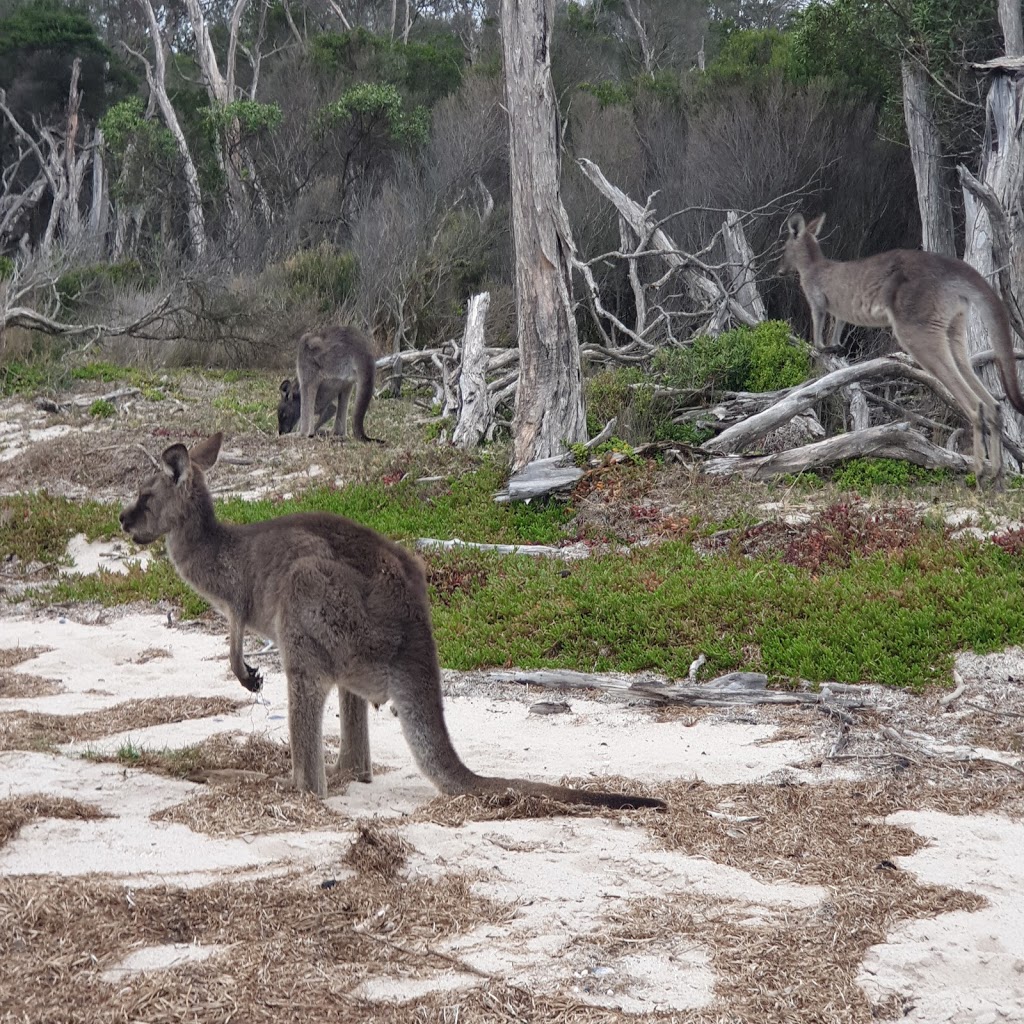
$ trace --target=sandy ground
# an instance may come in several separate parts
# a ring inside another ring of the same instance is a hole
[[[541,993],[561,993],[631,1014],[648,1011],[697,1009],[712,1004],[715,982],[708,948],[668,936],[631,954],[598,959],[588,952],[587,935],[601,935],[607,911],[658,893],[698,897],[740,922],[822,904],[829,895],[822,886],[765,882],[740,869],[662,849],[630,818],[551,818],[474,822],[455,827],[429,822],[404,822],[436,795],[411,762],[395,718],[386,707],[372,715],[371,740],[378,777],[326,802],[341,815],[341,828],[214,837],[152,816],[207,789],[202,785],[83,758],[82,754],[184,747],[221,732],[286,741],[284,679],[271,668],[263,694],[249,698],[227,670],[225,637],[215,631],[170,626],[159,613],[137,613],[82,623],[61,615],[5,615],[0,621],[0,649],[45,648],[13,670],[58,682],[61,692],[42,697],[0,700],[0,714],[20,710],[71,716],[108,708],[132,698],[188,694],[246,699],[238,711],[62,744],[59,752],[0,752],[0,799],[46,793],[95,804],[110,817],[94,820],[36,819],[0,850],[0,874],[105,875],[136,887],[157,884],[192,886],[301,869],[315,878],[338,877],[338,845],[360,819],[392,819],[415,851],[406,867],[412,878],[457,870],[475,877],[475,890],[515,911],[506,924],[482,926],[439,947],[476,970]],[[779,777],[816,784],[835,776],[802,767],[818,746],[811,740],[770,742],[776,726],[706,715],[695,722],[613,702],[572,698],[570,715],[530,715],[529,705],[545,694],[469,685],[453,677],[446,704],[451,731],[465,760],[479,771],[551,779],[614,774],[650,783],[690,778],[718,786]],[[998,815],[956,817],[932,812],[907,812],[894,820],[927,839],[928,846],[899,865],[921,880],[981,893],[989,903],[984,910],[901,924],[863,963],[859,981],[877,1004],[896,992],[904,1001],[909,1022],[1024,1020],[1024,909],[1021,904],[1023,825]],[[369,1000],[397,1001],[480,985],[480,975],[448,969],[414,976],[383,974],[361,983],[354,994]],[[107,972],[112,980],[135,971],[178,970],[217,950],[171,945],[141,948]]]
[[[0,875],[110,879],[131,890],[162,885],[194,888],[298,871],[315,883],[352,880],[341,856],[362,821],[385,821],[412,847],[403,870],[411,880],[463,873],[478,894],[507,907],[507,915],[438,942],[435,949],[451,959],[445,968],[407,972],[386,963],[351,992],[369,1005],[394,1006],[393,1020],[409,1020],[401,1004],[444,992],[449,1005],[493,980],[619,1012],[623,1019],[655,1013],[729,1013],[711,943],[668,932],[608,951],[607,933],[627,912],[641,914],[651,901],[690,900],[723,927],[753,930],[796,914],[827,914],[833,894],[827,885],[802,883],[781,863],[776,876],[666,847],[639,815],[519,818],[445,824],[421,813],[437,794],[414,767],[396,720],[387,706],[370,715],[375,780],[329,796],[326,805],[339,816],[329,827],[280,827],[213,834],[161,815],[209,793],[213,787],[94,757],[122,752],[182,748],[220,734],[287,741],[285,686],[276,657],[251,636],[247,658],[264,666],[267,685],[254,698],[229,674],[225,633],[219,624],[177,624],[160,611],[38,610],[0,604],[0,652],[37,651],[6,670],[9,677],[41,678],[53,684],[38,696],[0,697],[0,801],[48,793],[94,805],[107,816],[94,819],[35,817],[0,847]],[[838,762],[823,757],[834,737],[820,728],[793,728],[785,714],[718,712],[689,715],[572,693],[570,714],[532,715],[529,706],[551,694],[447,673],[446,706],[450,732],[464,760],[478,772],[549,780],[617,776],[616,788],[690,781],[723,789],[722,818],[729,818],[729,787],[751,784],[826,788],[839,780],[871,780],[871,760]],[[911,879],[982,895],[983,908],[896,923],[859,965],[856,982],[881,1015],[920,1024],[1024,1021],[1024,823],[998,813],[963,815],[917,810],[898,813],[889,822],[923,839],[917,852],[894,860]],[[241,701],[235,711],[71,739],[47,749],[11,749],[2,730],[22,712],[63,716],[101,713],[133,699],[189,696]],[[140,943],[126,959],[103,966],[103,982],[117,986],[136,975],[166,972],[183,977],[206,959],[227,955],[216,944]],[[1016,650],[985,659],[965,655],[959,666],[976,692],[1003,708],[1024,706],[1024,656]],[[948,752],[974,752],[1020,766],[1019,719],[1009,719],[1004,743],[972,741],[971,718],[956,711],[924,738]],[[68,549],[74,572],[114,568],[138,554],[128,545],[91,545],[77,537]],[[921,737],[920,699],[882,693],[877,699],[906,734]],[[9,428],[0,458],[22,457],[30,445],[57,435]],[[326,720],[336,721],[337,705],[331,702]],[[738,830],[753,818],[736,816]]]

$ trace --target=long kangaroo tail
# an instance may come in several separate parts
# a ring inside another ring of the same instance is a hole
[[[475,774],[463,763],[451,742],[444,718],[439,670],[424,691],[412,692],[413,688],[392,687],[391,699],[398,713],[403,732],[420,769],[442,793],[449,795],[492,793],[502,793],[510,789],[522,794],[548,797],[565,803],[589,805],[620,809],[653,808],[665,809],[666,804],[659,799],[598,791],[592,792],[513,778],[488,777]],[[417,688],[424,686],[422,676],[417,682]]]
[[[1017,362],[1009,319],[1004,303],[987,282],[979,276],[979,280],[982,287],[978,287],[978,298],[983,310],[1000,374],[1007,397],[1015,409],[1024,416],[1024,397],[1021,392],[1017,370]]]
[[[364,430],[364,419],[372,399],[375,385],[375,362],[372,352],[359,352],[359,377],[355,404],[353,414],[353,435],[357,440],[365,442],[385,443],[379,439],[368,437]]]

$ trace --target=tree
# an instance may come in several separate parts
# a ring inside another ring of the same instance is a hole
[[[557,113],[550,64],[551,27],[554,21],[554,0],[502,0],[502,27],[506,98],[510,135],[511,197],[520,370],[513,426],[514,441],[513,470],[519,470],[531,461],[563,453],[566,444],[587,440],[579,347],[573,308],[571,273],[573,245],[567,217],[559,196],[559,146]]]

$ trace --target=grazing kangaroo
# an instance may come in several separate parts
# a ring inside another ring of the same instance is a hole
[[[523,780],[479,776],[465,766],[451,743],[444,718],[440,672],[422,563],[408,551],[372,530],[340,516],[323,513],[298,513],[240,526],[218,521],[204,474],[217,460],[223,435],[217,433],[188,450],[180,443],[167,448],[133,503],[120,512],[120,524],[136,544],[148,544],[165,535],[168,553],[179,575],[229,620],[230,668],[246,688],[255,691],[263,684],[259,673],[243,660],[243,637],[247,626],[277,642],[288,684],[288,715],[294,786],[324,797],[327,788],[322,737],[323,710],[329,691],[337,685],[341,706],[341,750],[336,768],[362,781],[372,780],[366,703],[392,702],[418,767],[443,794],[502,792],[509,788],[566,802],[618,808],[665,807],[658,799],[603,792],[590,792]]]
[[[982,313],[1008,399],[1018,412],[1024,413],[1009,322],[1004,305],[992,288],[974,268],[959,259],[917,250],[894,250],[847,262],[831,261],[823,255],[817,238],[824,221],[824,213],[808,223],[797,213],[786,220],[787,235],[779,272],[796,272],[811,310],[815,348],[823,349],[823,331],[826,314],[834,316],[833,343],[837,340],[843,324],[890,328],[899,346],[948,389],[972,425],[975,472],[979,483],[990,477],[998,489],[1003,483],[1000,406],[975,374],[966,347],[966,319],[969,306],[976,306]]]
[[[296,363],[297,381],[284,380],[281,385],[281,397],[278,408],[279,435],[291,432],[298,421],[298,434],[310,437],[334,416],[334,435],[345,437],[349,399],[352,392],[356,388],[356,399],[353,411],[353,435],[360,441],[383,443],[366,435],[364,431],[364,419],[372,397],[375,379],[375,363],[369,340],[358,328],[334,326],[319,332],[308,332],[300,338]]]

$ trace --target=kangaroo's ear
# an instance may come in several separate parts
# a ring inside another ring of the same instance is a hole
[[[801,232],[804,229],[805,223],[803,216],[798,213],[790,215],[786,222],[786,229],[790,237],[795,239]]]
[[[162,454],[163,470],[176,486],[188,481],[191,475],[191,464],[188,450],[183,444],[179,443],[167,448]]]
[[[216,463],[223,438],[223,432],[217,432],[192,448],[189,453],[191,461],[204,471],[209,469]]]
[[[284,379],[281,383],[280,387],[280,391],[283,395],[287,396],[291,385],[290,379]]]
[[[817,237],[825,221],[825,214],[822,213],[808,224],[806,230],[815,237]]]

